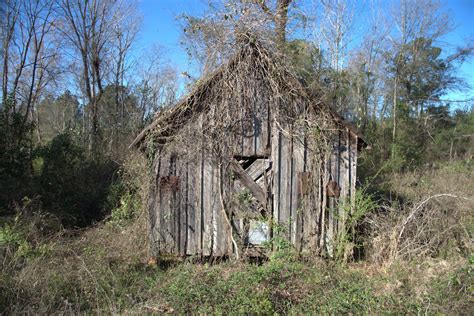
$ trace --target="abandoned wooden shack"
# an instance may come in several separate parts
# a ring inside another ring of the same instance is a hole
[[[148,202],[151,250],[154,255],[161,253],[207,256],[242,256],[247,250],[263,244],[271,248],[276,236],[286,241],[302,252],[331,255],[339,236],[343,233],[355,203],[356,173],[358,152],[365,144],[356,130],[322,101],[318,93],[310,93],[295,76],[283,67],[264,46],[256,41],[249,40],[226,63],[196,83],[192,92],[174,106],[160,112],[152,123],[141,132],[132,143],[146,152],[153,175]]]

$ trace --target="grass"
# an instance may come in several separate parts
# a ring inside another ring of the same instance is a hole
[[[112,256],[105,244],[100,245],[101,234],[122,234],[105,226],[94,229],[103,231],[88,232],[71,243],[57,244],[49,254],[27,259],[14,274],[1,273],[0,307],[5,312],[64,313],[100,313],[104,312],[127,313],[194,313],[227,314],[257,313],[261,314],[316,313],[326,314],[399,313],[468,313],[472,309],[473,263],[461,258],[454,262],[433,259],[424,263],[412,262],[399,262],[389,268],[361,263],[343,265],[324,261],[296,260],[291,256],[281,256],[259,265],[239,262],[223,262],[216,264],[174,262],[166,267],[147,264],[139,254]]]
[[[473,307],[468,287],[473,277],[466,272],[471,269],[467,263],[457,263],[461,266],[452,274],[435,274],[421,282],[417,271],[408,262],[391,271],[370,267],[330,265],[322,262],[314,263],[278,260],[267,262],[259,266],[248,264],[231,264],[227,263],[211,266],[205,265],[183,264],[159,275],[156,281],[156,295],[141,304],[145,310],[161,312],[229,314],[254,313],[270,314],[307,313],[333,314],[390,313],[467,313]],[[453,291],[453,275],[461,276],[455,286],[463,291]],[[444,264],[432,262],[433,265]]]
[[[135,218],[126,216],[79,231],[64,231],[53,234],[37,228],[47,226],[48,219],[41,216],[36,220],[18,218],[0,223],[0,313],[37,313],[41,314],[90,313],[160,314],[165,313],[241,314],[245,313],[266,314],[420,314],[471,314],[474,309],[474,259],[471,246],[457,246],[447,241],[438,245],[451,250],[434,252],[436,256],[399,257],[395,260],[366,260],[358,262],[343,263],[313,258],[300,258],[286,248],[260,264],[226,261],[215,264],[197,263],[191,258],[182,262],[168,258],[161,265],[151,264],[148,260],[145,220],[141,217]],[[438,192],[452,192],[467,197],[473,186],[469,179],[473,169],[447,167],[426,175],[407,174],[403,177],[393,176],[391,188],[408,200],[414,200]],[[467,212],[471,204],[441,200],[430,206],[429,210],[458,208],[459,219],[465,227],[472,227],[472,212]],[[126,200],[121,206],[125,212]]]

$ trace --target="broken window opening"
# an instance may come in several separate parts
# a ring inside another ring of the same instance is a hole
[[[260,246],[266,242],[268,241],[269,231],[269,227],[267,222],[265,221],[254,220],[250,220],[249,226],[248,237],[248,243],[249,245]]]

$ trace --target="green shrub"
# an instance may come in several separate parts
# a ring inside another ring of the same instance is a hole
[[[373,194],[368,192],[368,187],[366,186],[357,189],[355,194],[354,205],[347,201],[342,201],[341,206],[343,210],[344,218],[339,218],[340,221],[344,221],[343,225],[336,236],[333,256],[336,260],[345,262],[353,256],[354,248],[362,248],[362,242],[358,235],[358,228],[362,223],[364,219],[368,214],[372,214],[378,207],[378,205]]]
[[[47,255],[51,250],[51,245],[42,241],[45,235],[51,234],[52,230],[57,231],[58,229],[55,225],[54,220],[43,213],[36,211],[32,214],[26,215],[22,211],[15,217],[5,221],[0,227],[0,248],[6,249],[7,254],[5,260],[13,263],[19,259],[30,259]],[[26,200],[24,208],[26,208],[31,201]]]
[[[111,223],[120,227],[121,227],[130,223],[134,220],[139,212],[141,206],[140,199],[137,195],[130,192],[125,192],[120,198],[119,203],[116,207],[112,209],[111,214]]]
[[[0,247],[17,247],[22,243],[24,238],[23,238],[22,234],[13,227],[8,224],[4,224],[3,227],[0,227]]]
[[[471,295],[474,293],[474,263],[471,261],[462,267],[446,275],[436,279],[432,282],[431,287],[434,290],[430,294],[430,299],[433,305],[433,309],[444,313],[467,314],[471,313],[474,306],[474,302]]]
[[[0,210],[11,211],[13,202],[18,202],[26,195],[30,195],[33,189],[32,181],[31,162],[32,142],[31,137],[33,125],[24,119],[24,115],[19,112],[12,111],[11,108],[15,106],[14,100],[9,96],[6,103],[0,105]]]
[[[41,174],[38,179],[38,186],[44,208],[51,212],[60,218],[65,226],[85,226],[104,217],[106,213],[106,198],[117,167],[113,162],[88,159],[84,149],[75,142],[69,133],[57,135],[49,144],[38,150],[38,156],[43,159]]]

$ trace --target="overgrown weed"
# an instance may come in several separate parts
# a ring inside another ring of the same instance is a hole
[[[38,227],[46,227],[55,221],[25,208],[28,217],[2,223],[2,269],[0,273],[0,310],[9,313],[180,313],[240,314],[245,313],[273,314],[304,313],[339,314],[344,313],[469,313],[474,307],[472,299],[473,269],[472,248],[461,249],[457,242],[462,239],[451,230],[442,238],[447,238],[446,242],[418,244],[438,251],[416,253],[412,256],[388,256],[377,247],[380,241],[390,241],[390,232],[406,218],[422,198],[441,192],[463,196],[468,195],[471,183],[466,182],[470,175],[464,171],[458,174],[450,169],[441,168],[431,174],[409,175],[394,178],[393,189],[407,197],[408,204],[392,205],[393,213],[380,214],[384,208],[369,219],[377,223],[368,227],[372,233],[365,241],[368,260],[344,263],[307,257],[300,259],[287,243],[277,239],[278,246],[268,260],[258,265],[239,261],[225,261],[215,264],[185,262],[165,265],[150,264],[147,241],[147,216],[120,203],[115,205],[132,216],[124,218],[109,217],[107,221],[83,230],[47,230],[42,234]],[[419,210],[425,217],[416,217],[416,225],[405,228],[406,234],[401,245],[416,245],[407,241],[430,241],[430,235],[416,235],[417,228],[427,224],[458,223],[467,227],[473,223],[468,201],[438,199],[426,204]],[[119,200],[132,194],[137,203],[146,198],[138,183],[117,195]],[[406,183],[411,179],[418,179],[412,190]],[[427,214],[435,215],[432,221],[424,222]],[[132,181],[143,181],[143,177],[131,176]],[[29,244],[26,252],[19,247],[25,242]],[[423,195],[414,192],[423,187]],[[135,161],[137,170],[143,168]],[[448,187],[453,191],[439,191]],[[446,217],[455,215],[452,221]],[[40,216],[33,222],[32,216]],[[56,235],[47,232],[56,231]]]
[[[438,257],[445,258],[460,257],[465,258],[473,253],[474,249],[473,245],[474,219],[473,213],[474,207],[474,184],[472,180],[474,176],[474,170],[471,163],[455,163],[456,166],[448,165],[441,166],[437,169],[424,172],[410,172],[403,174],[394,174],[386,183],[395,195],[402,198],[403,202],[397,201],[382,204],[379,210],[367,218],[366,225],[369,229],[366,239],[367,258],[373,262],[381,264],[389,265],[399,259],[406,260],[414,260],[427,257],[433,258]]]

